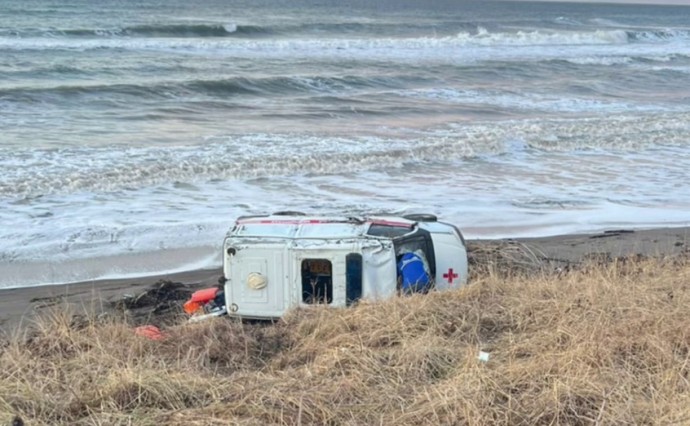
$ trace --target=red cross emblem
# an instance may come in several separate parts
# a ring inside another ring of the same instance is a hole
[[[452,285],[453,279],[458,277],[458,274],[454,272],[452,268],[450,268],[447,273],[444,273],[442,277],[448,279],[448,283]]]

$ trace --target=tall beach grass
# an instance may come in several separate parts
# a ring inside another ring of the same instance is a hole
[[[488,269],[475,276],[472,283],[459,291],[404,297],[342,309],[315,308],[294,311],[275,324],[245,324],[225,317],[198,324],[181,323],[164,329],[165,339],[153,341],[134,334],[127,322],[111,318],[75,322],[67,309],[38,318],[33,326],[4,339],[0,348],[0,424],[10,424],[16,415],[28,425],[84,424],[189,425],[238,424],[377,424],[394,425],[440,424],[505,425],[690,424],[690,263],[686,260],[622,259],[557,273],[507,276]]]

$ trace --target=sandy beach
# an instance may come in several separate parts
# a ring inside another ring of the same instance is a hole
[[[627,256],[663,257],[690,254],[690,227],[645,230],[611,230],[595,234],[565,235],[548,237],[492,240],[468,240],[471,274],[491,266],[497,270],[530,273],[559,271],[589,261],[604,261]],[[77,311],[101,312],[110,309],[112,304],[129,296],[138,295],[162,282],[178,283],[190,291],[215,284],[222,273],[220,268],[146,277],[93,281],[59,285],[50,285],[0,290],[0,326],[6,333],[21,324],[28,324],[36,314],[52,307],[68,305]]]

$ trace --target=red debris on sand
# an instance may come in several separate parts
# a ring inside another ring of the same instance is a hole
[[[136,335],[142,336],[148,338],[152,340],[160,340],[165,338],[165,336],[157,326],[151,325],[144,325],[135,328],[134,331]]]
[[[192,294],[191,299],[192,302],[202,303],[206,303],[214,299],[219,291],[219,289],[215,287],[211,287],[213,288],[208,288],[196,291]]]
[[[188,314],[192,314],[198,311],[204,305],[214,299],[220,290],[216,287],[199,290],[193,293],[190,300],[186,302],[183,306],[184,311]]]

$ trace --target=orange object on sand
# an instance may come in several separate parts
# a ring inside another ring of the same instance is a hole
[[[142,336],[148,338],[152,340],[160,340],[165,337],[159,328],[155,326],[151,325],[146,325],[142,326],[136,327],[134,331],[136,335]]]
[[[210,288],[199,290],[193,293],[190,300],[183,304],[183,308],[186,313],[191,315],[200,310],[202,306],[211,301],[215,298],[220,290],[215,287]]]
[[[199,290],[193,293],[190,301],[204,304],[214,299],[218,293],[219,289],[215,287]]]
[[[183,308],[186,313],[191,315],[192,314],[198,311],[203,306],[199,303],[195,302],[191,300],[190,300],[185,303],[184,302]]]

